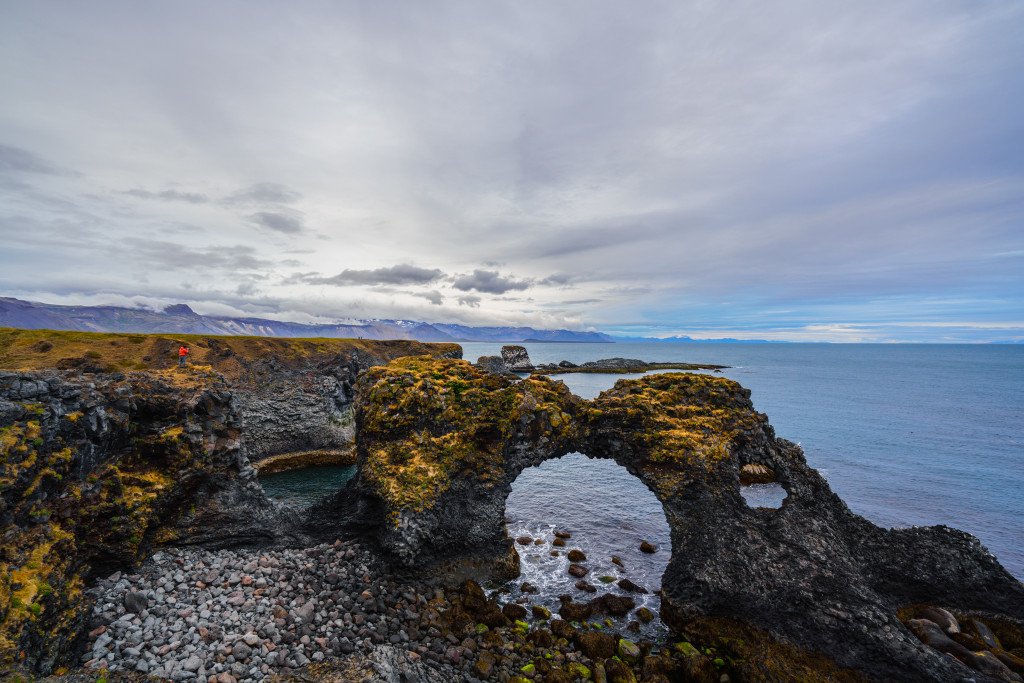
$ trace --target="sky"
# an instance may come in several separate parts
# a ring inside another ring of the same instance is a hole
[[[707,1],[321,2],[73,2],[0,0],[0,295],[59,304],[110,304],[158,308],[182,301],[200,313],[310,322],[381,318],[601,331],[620,335],[718,337],[837,342],[1024,340],[1024,10],[1020,0]]]

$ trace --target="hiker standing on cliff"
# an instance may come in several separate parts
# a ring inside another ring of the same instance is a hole
[[[190,349],[182,345],[179,349],[179,368],[184,368],[185,366],[186,355],[190,352]]]

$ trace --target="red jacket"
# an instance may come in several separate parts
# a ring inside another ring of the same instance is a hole
[[[183,346],[179,348],[179,356],[184,356],[189,353],[189,349],[187,349],[187,348]]]

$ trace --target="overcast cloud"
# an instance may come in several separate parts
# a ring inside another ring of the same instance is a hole
[[[430,269],[422,268],[411,265],[402,264],[394,266],[378,268],[371,270],[357,270],[347,269],[332,277],[305,276],[304,281],[310,284],[326,284],[342,286],[349,285],[425,285],[436,281],[444,275],[440,269]]]
[[[1024,4],[1013,0],[702,2],[649,2],[643,8],[609,1],[380,3],[231,1],[214,3],[44,2],[3,4],[0,26],[0,294],[56,303],[187,303],[200,313],[253,315],[302,321],[386,317],[446,322],[596,329],[616,333],[828,340],[1024,340]]]

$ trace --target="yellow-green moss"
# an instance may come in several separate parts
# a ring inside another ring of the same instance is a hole
[[[470,470],[478,479],[498,481],[503,471],[502,449],[524,414],[544,416],[543,425],[537,425],[557,439],[575,427],[565,408],[572,400],[565,386],[541,379],[530,379],[514,384],[505,379],[488,375],[466,361],[419,356],[399,359],[386,366],[371,368],[360,381],[361,436],[368,456],[361,472],[394,510],[393,522],[398,524],[401,510],[419,511],[431,507],[441,493],[447,490],[453,477]]]
[[[248,382],[255,387],[263,381],[251,370],[252,361],[274,356],[285,364],[316,363],[335,357],[360,352],[386,360],[408,355],[429,354],[436,356],[451,354],[460,348],[455,344],[427,343],[410,340],[379,341],[375,340],[309,338],[275,338],[248,336],[181,335],[106,333],[0,328],[0,369],[35,370],[56,367],[61,362],[102,358],[104,364],[114,369],[156,370],[177,369],[177,346],[184,345],[190,347],[189,366],[206,366],[235,382]]]
[[[478,481],[499,480],[504,471],[503,450],[516,430],[524,430],[526,439],[576,439],[581,428],[600,430],[604,425],[626,436],[641,453],[640,467],[647,470],[662,496],[670,496],[693,480],[721,470],[722,461],[730,457],[733,442],[744,432],[755,429],[762,416],[753,411],[744,389],[731,380],[707,375],[668,373],[621,381],[590,403],[575,398],[564,385],[536,376],[515,383],[486,373],[465,361],[439,360],[422,356],[399,359],[385,366],[370,369],[361,379],[359,410],[364,477],[391,506],[394,524],[400,523],[402,511],[418,512],[431,507],[459,473],[471,472]]]
[[[730,457],[732,443],[741,433],[757,428],[760,417],[746,399],[745,390],[731,380],[710,375],[686,373],[664,373],[631,380],[619,380],[612,389],[601,393],[590,405],[583,418],[592,429],[611,424],[630,430],[631,437],[643,455],[641,467],[653,475],[650,479],[655,482],[664,496],[671,496],[694,478],[701,478],[718,468],[723,460]]]

